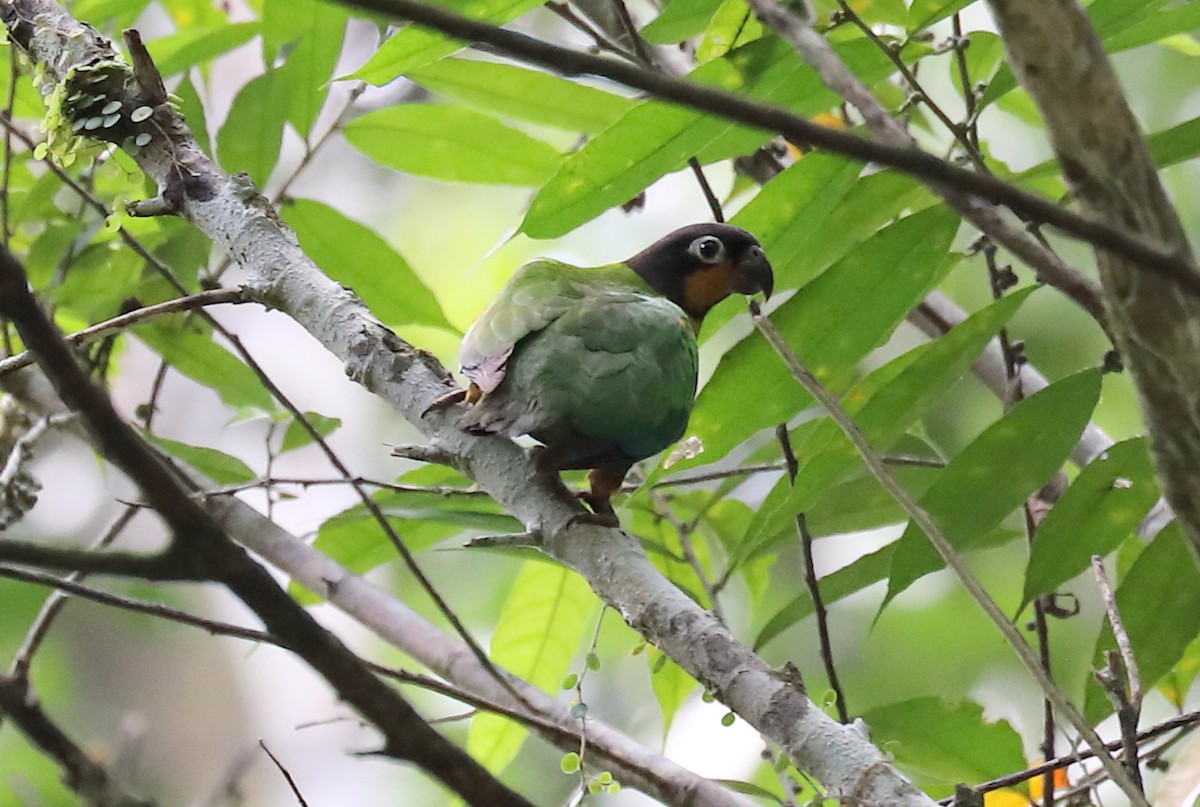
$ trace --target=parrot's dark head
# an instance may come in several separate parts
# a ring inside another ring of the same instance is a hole
[[[754,236],[741,228],[726,224],[706,223],[687,226],[674,231],[629,259],[627,264],[654,289],[681,307],[698,326],[707,312],[715,305],[734,292],[748,295],[760,292],[769,298],[773,288],[773,272],[762,248]]]

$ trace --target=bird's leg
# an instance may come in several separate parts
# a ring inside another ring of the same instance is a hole
[[[571,521],[598,524],[603,526],[620,527],[619,520],[611,504],[611,497],[619,491],[629,468],[628,464],[621,466],[600,466],[589,472],[588,477],[590,488],[589,492],[578,494],[580,498],[592,509],[593,513],[577,516]]]

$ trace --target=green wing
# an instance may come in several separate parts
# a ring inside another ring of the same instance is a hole
[[[656,293],[624,265],[584,269],[545,259],[522,267],[464,336],[460,357],[464,372],[485,394],[464,417],[464,425],[470,430],[530,435],[560,448],[569,467],[593,467],[598,460],[631,462],[652,455],[679,439],[686,427],[696,390],[697,348],[690,320],[678,306]]]
[[[479,316],[464,336],[459,357],[463,373],[485,393],[494,390],[504,378],[508,360],[514,348],[522,339],[541,330],[590,296],[600,293],[652,293],[638,277],[622,264],[593,268],[581,268],[553,260],[543,259],[525,265],[512,277],[495,299]]]

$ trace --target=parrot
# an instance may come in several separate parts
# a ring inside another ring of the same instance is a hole
[[[677,229],[621,263],[587,268],[542,258],[522,266],[466,331],[458,358],[469,385],[459,399],[469,405],[459,424],[471,434],[529,435],[542,444],[531,455],[536,470],[557,479],[559,471],[588,469],[589,491],[578,495],[593,511],[573,518],[612,527],[620,525],[611,502],[632,465],[671,446],[683,436],[694,403],[698,378],[697,333],[708,310],[733,293],[772,295],[774,273],[757,238],[742,228],[722,223],[701,223]]]

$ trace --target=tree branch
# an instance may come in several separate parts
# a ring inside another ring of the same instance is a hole
[[[1073,195],[1088,218],[1108,221],[1185,259],[1191,254],[1183,229],[1159,180],[1154,162],[1102,45],[1083,9],[1074,0],[989,0],[1015,73],[1043,113],[1049,135]],[[1143,274],[1126,253],[1098,248],[1097,257],[1118,348],[1130,368],[1139,393],[1164,494],[1178,518],[1200,563],[1200,313],[1200,298],[1181,293],[1177,284]]]
[[[1054,226],[1068,235],[1122,254],[1142,268],[1171,279],[1174,287],[1200,293],[1200,276],[1189,257],[1162,249],[1157,243],[1118,229],[1103,219],[1086,218],[993,177],[963,169],[921,150],[879,142],[816,124],[773,106],[753,102],[723,91],[668,76],[660,72],[556,46],[516,32],[474,21],[438,7],[411,0],[340,0],[345,4],[398,17],[502,54],[567,75],[597,75],[649,93],[658,98],[701,110],[731,121],[750,125],[848,157],[895,168],[929,183],[942,184],[1006,206],[1019,213]]]
[[[141,799],[126,792],[114,781],[106,769],[94,760],[48,716],[24,679],[0,675],[0,714],[6,715],[19,730],[44,754],[55,762],[61,770],[65,784],[78,795],[88,807],[154,807],[154,802]]]
[[[846,412],[838,401],[820,384],[787,343],[771,321],[752,304],[752,316],[756,327],[784,362],[794,379],[817,400],[853,445],[872,475],[923,532],[947,566],[955,573],[963,587],[997,628],[1046,696],[1094,751],[1107,773],[1137,807],[1150,807],[1139,789],[1130,779],[1126,771],[1108,754],[1100,737],[1068,697],[1057,687],[1043,668],[1038,658],[1013,624],[983,587],[962,557],[946,537],[931,516],[904,487],[881,460],[858,425]]]
[[[66,337],[68,343],[76,347],[87,345],[121,332],[139,323],[167,314],[193,310],[212,305],[245,302],[243,290],[239,289],[216,289],[165,301],[160,303],[140,308],[91,326]],[[33,364],[35,359],[29,350],[0,360],[0,377]]]
[[[828,719],[786,676],[777,675],[708,614],[666,581],[651,565],[634,540],[620,531],[586,525],[568,529],[580,505],[534,470],[523,452],[505,438],[474,438],[457,429],[457,410],[437,410],[422,418],[429,404],[454,386],[448,374],[432,357],[400,340],[377,323],[351,292],[323,276],[298,248],[294,238],[245,178],[227,179],[214,169],[176,114],[162,106],[153,114],[158,130],[165,133],[140,150],[136,160],[160,188],[163,204],[187,217],[245,268],[251,298],[288,313],[345,363],[348,375],[380,395],[425,432],[438,448],[453,454],[484,489],[527,525],[540,529],[552,554],[584,575],[603,598],[621,612],[628,622],[663,649],[725,703],[782,746],[799,766],[813,773],[832,792],[844,797],[903,805],[928,805],[930,801],[883,761],[882,755],[857,732]],[[52,80],[82,59],[115,57],[106,44],[47,0],[14,0],[7,10],[11,28],[15,9],[20,19],[12,39],[30,48],[35,59],[47,63]],[[293,643],[278,625],[268,625],[272,632]]]
[[[338,693],[385,734],[384,754],[415,762],[473,805],[530,805],[485,771],[475,760],[430,727],[405,700],[371,674],[347,648],[286,595],[266,570],[253,561],[188,494],[171,468],[118,416],[106,394],[92,383],[30,291],[24,271],[8,251],[0,247],[0,313],[12,322],[67,406],[78,413],[104,456],[136,482],[149,505],[163,517],[174,535],[170,552],[190,561],[199,574],[224,584],[261,618],[267,627],[332,684]]]
[[[889,114],[866,86],[845,64],[826,40],[810,27],[812,22],[773,0],[749,0],[749,4],[761,21],[791,45],[796,51],[818,74],[825,85],[857,110],[879,142],[901,149],[916,150],[916,141],[903,125]],[[982,232],[1004,246],[1032,267],[1039,278],[1058,289],[1084,309],[1107,331],[1106,317],[1098,285],[1068,265],[1056,254],[1028,233],[1009,224],[994,206],[951,183],[932,182],[929,187],[950,206]],[[883,43],[878,43],[893,60],[904,62]]]

